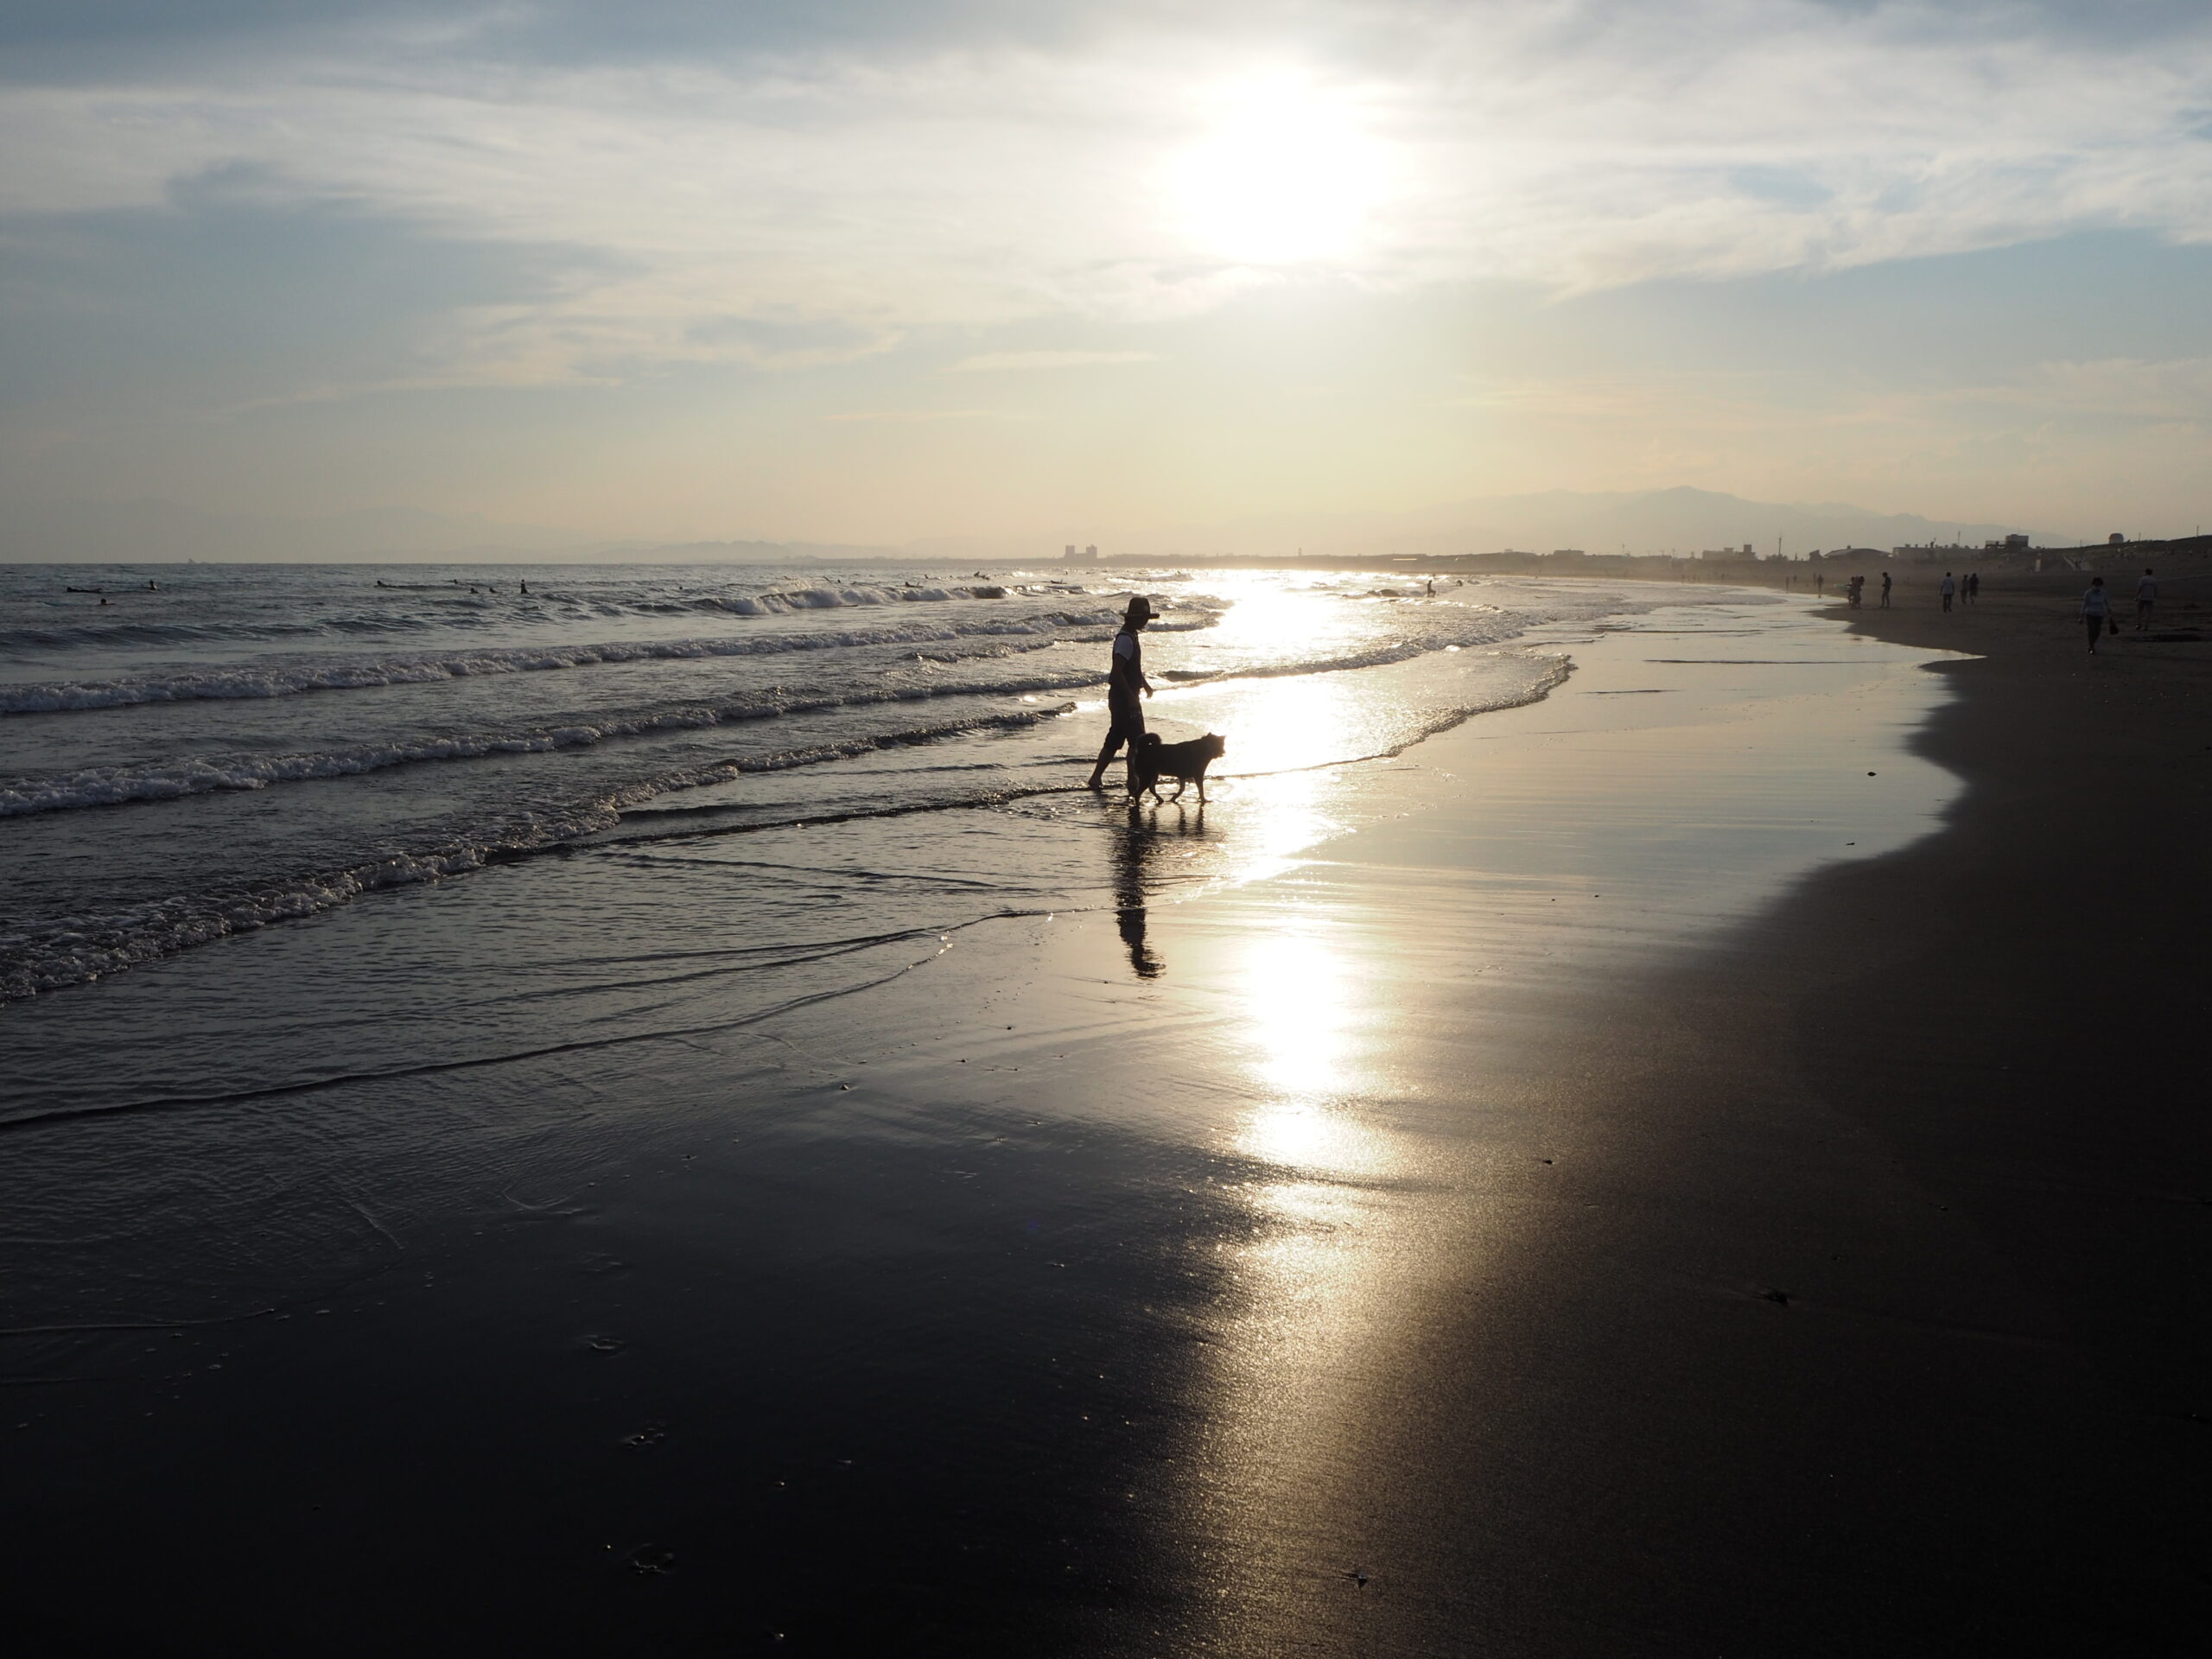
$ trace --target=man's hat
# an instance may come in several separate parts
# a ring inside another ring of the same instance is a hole
[[[1141,594],[1132,597],[1125,609],[1125,620],[1142,617],[1148,620],[1153,615],[1153,609],[1147,598]]]

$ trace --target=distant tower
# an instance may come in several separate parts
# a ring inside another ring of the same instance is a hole
[[[1085,547],[1084,553],[1086,559],[1094,563],[1097,561],[1098,551],[1096,544],[1090,544]]]
[[[1072,561],[1077,558],[1077,551],[1076,544],[1065,544],[1064,558],[1068,561]]]

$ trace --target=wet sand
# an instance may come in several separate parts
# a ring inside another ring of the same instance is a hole
[[[1462,1146],[1471,1175],[1415,1296],[1329,1370],[1333,1410],[1299,1428],[1294,1471],[1264,1508],[1274,1570],[1226,1626],[1224,1652],[1811,1653],[2187,1651],[2212,1604],[2204,1568],[2212,1173],[2199,1029],[2207,918],[2201,846],[2212,766],[2211,664],[2188,648],[2110,643],[2090,662],[2065,601],[1987,599],[1971,613],[1859,613],[1862,635],[1985,653],[1933,666],[1957,693],[1912,746],[1966,781],[1941,833],[1873,861],[1834,867],[1697,953],[1595,979],[1535,974],[1506,995],[1438,993],[1408,1074],[1474,1079],[1489,1133],[1447,1113],[1424,1116],[1421,1131]],[[1357,1563],[1372,1576],[1355,1598],[1325,1570]]]
[[[1730,662],[1725,642],[1615,637],[1553,698],[1431,738],[1391,771],[1404,816],[1290,853],[1264,878],[1169,905],[1182,853],[1258,831],[1259,791],[1129,826],[1107,813],[1114,909],[996,924],[880,991],[745,1030],[537,1062],[542,1116],[502,1127],[465,1076],[319,1102],[8,1136],[14,1180],[87,1192],[67,1250],[127,1234],[161,1317],[10,1336],[7,1548],[18,1613],[47,1651],[168,1650],[219,1635],[248,1652],[726,1651],[1170,1654],[1702,1654],[2178,1650],[2202,1631],[2211,1185],[2192,1017],[2203,989],[2206,647],[2117,646],[2091,664],[2062,602],[1989,598],[1968,614],[1859,613],[1866,636],[1981,655],[1928,667],[1839,639],[1837,665]],[[266,1241],[193,1231],[194,1166],[297,1167],[306,1147],[342,1146],[359,1259],[344,1276],[286,1289]],[[139,1216],[167,1203],[178,1223],[154,1262]],[[210,1310],[205,1325],[176,1317],[182,1261]]]

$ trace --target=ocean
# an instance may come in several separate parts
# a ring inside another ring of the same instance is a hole
[[[716,845],[718,836],[930,813],[945,830],[975,831],[979,813],[1031,821],[1066,799],[1099,735],[1105,649],[1129,592],[1148,593],[1161,613],[1146,634],[1154,724],[1172,739],[1215,728],[1230,735],[1227,779],[1382,758],[1466,715],[1537,697],[1566,671],[1558,652],[1522,644],[1535,629],[1633,613],[1684,588],[1500,580],[1440,584],[1385,576],[913,569],[842,574],[808,567],[10,566],[0,582],[0,1000],[49,994],[377,895],[532,859],[540,902],[561,887],[563,856],[618,846],[631,861]],[[891,872],[853,873],[760,879],[756,922],[870,934]],[[979,881],[977,906],[1038,899],[1033,870]]]

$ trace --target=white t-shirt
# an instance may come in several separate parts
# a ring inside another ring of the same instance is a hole
[[[2158,597],[2158,587],[2154,579],[2147,575],[2139,581],[2136,595],[2139,601],[2155,601]]]
[[[1112,645],[1113,654],[1116,658],[1127,660],[1134,660],[1137,652],[1137,641],[1132,633],[1123,632],[1116,634]]]

